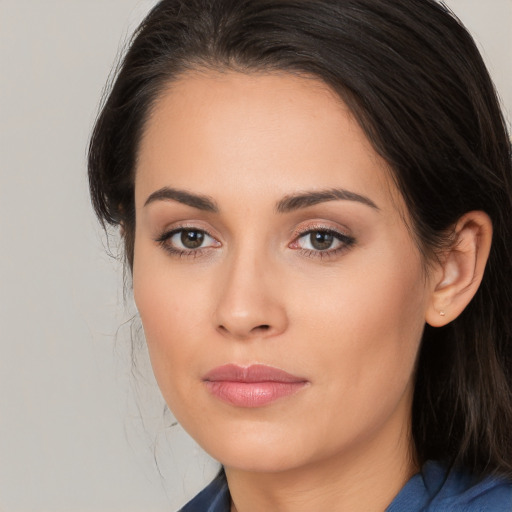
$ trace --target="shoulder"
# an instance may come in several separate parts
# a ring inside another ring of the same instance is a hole
[[[470,512],[512,512],[512,482],[502,477],[489,476],[479,480],[476,480],[466,473],[458,472],[450,472],[446,479],[444,484],[441,489],[432,500],[432,505],[426,510],[443,510],[457,512],[461,511]]]
[[[385,512],[512,512],[512,481],[501,477],[491,476],[478,480],[467,472],[453,470],[449,471],[441,464],[434,462],[428,462],[418,474],[411,478]],[[183,507],[179,512],[229,512],[231,503],[228,486],[223,469],[214,480],[194,498]]]
[[[419,474],[415,475],[405,486],[389,507],[386,512],[409,512],[413,511],[434,512],[512,512],[512,481],[502,477],[490,476],[480,479],[476,479],[468,472],[455,470],[447,471],[443,465],[435,462],[428,462]]]
[[[222,469],[213,481],[194,498],[183,507],[179,512],[230,512],[231,502],[227,482],[225,476],[224,470]]]

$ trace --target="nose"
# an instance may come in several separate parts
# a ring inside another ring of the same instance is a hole
[[[219,275],[219,286],[220,292],[216,308],[214,319],[217,331],[226,336],[239,340],[273,337],[285,331],[288,323],[282,284],[276,275],[277,271],[268,261],[257,257],[254,253],[249,255],[233,255]]]

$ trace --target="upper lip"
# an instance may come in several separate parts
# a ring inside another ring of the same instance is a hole
[[[248,383],[267,382],[280,382],[285,383],[306,382],[307,379],[293,375],[283,370],[273,367],[260,364],[256,364],[245,367],[234,364],[227,364],[215,368],[208,372],[203,378],[203,380],[212,382],[227,381]]]

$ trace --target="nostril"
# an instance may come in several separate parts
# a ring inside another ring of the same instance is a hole
[[[234,325],[230,327],[225,325],[220,324],[216,327],[218,331],[223,334],[228,334],[244,337],[265,333],[272,330],[271,325],[267,324],[256,325],[255,327],[249,328],[245,328],[241,327]]]
[[[264,324],[259,326],[258,326],[253,329],[254,330],[261,330],[266,331],[270,329],[270,326],[266,324]]]

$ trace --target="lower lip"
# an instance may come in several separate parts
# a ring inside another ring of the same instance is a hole
[[[209,391],[215,396],[223,401],[235,406],[241,407],[252,408],[261,407],[271,403],[281,398],[293,395],[306,385],[306,382],[278,382],[274,381],[254,382],[222,381],[206,381],[205,383]]]

